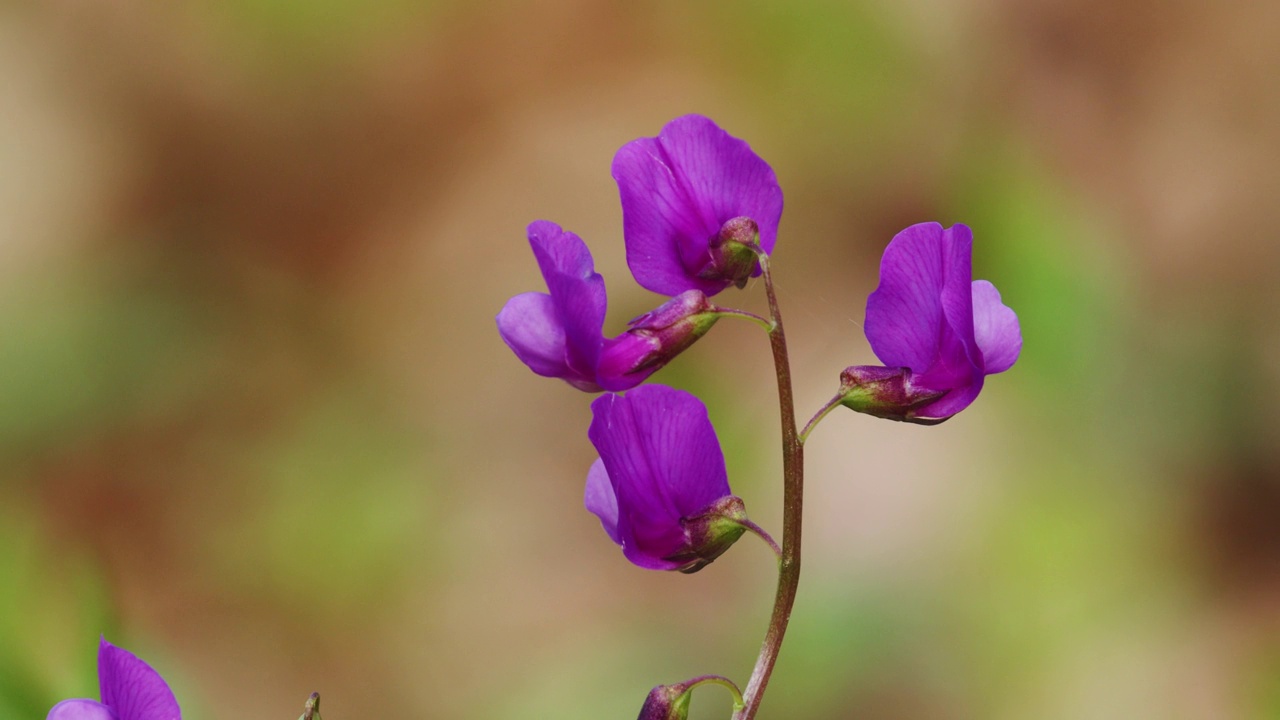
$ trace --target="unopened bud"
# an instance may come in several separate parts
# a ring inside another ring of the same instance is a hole
[[[687,683],[672,685],[660,685],[653,688],[650,692],[636,720],[686,720],[688,716],[690,701],[692,693]]]

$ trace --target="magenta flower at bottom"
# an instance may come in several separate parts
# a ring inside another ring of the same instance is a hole
[[[1005,372],[1018,358],[1022,342],[1017,314],[1002,304],[1000,294],[989,281],[972,281],[972,231],[962,223],[946,229],[936,222],[911,226],[894,236],[882,257],[880,284],[867,301],[865,332],[874,353],[888,368],[865,366],[849,368],[843,373],[845,404],[853,409],[898,420],[921,421],[944,419],[964,410],[980,393],[987,375]]]
[[[101,702],[88,699],[67,699],[55,705],[47,716],[47,720],[181,720],[181,712],[177,702],[164,679],[146,663],[132,654],[101,639],[98,654],[98,670]]]
[[[654,384],[637,388],[626,395],[606,394],[592,403],[593,420],[588,433],[600,456],[588,473],[585,495],[585,507],[599,518],[605,530],[632,563],[646,569],[695,572],[719,557],[745,530],[746,514],[741,500],[730,493],[723,454],[703,403],[690,393]]]

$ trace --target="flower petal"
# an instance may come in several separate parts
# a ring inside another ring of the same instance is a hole
[[[48,714],[46,720],[118,720],[117,715],[107,706],[91,699],[67,699],[54,706]]]
[[[943,232],[943,272],[944,282],[941,290],[940,299],[945,319],[960,345],[946,361],[959,365],[966,361],[981,373],[983,366],[982,355],[975,341],[972,294],[972,249],[973,239],[971,229],[962,224],[956,224]],[[940,349],[944,354],[949,351],[948,343],[943,342]]]
[[[613,486],[618,506],[618,532],[625,554],[634,564],[653,569],[676,569],[680,565],[663,559],[683,550],[686,540],[680,519],[696,515],[721,498],[730,494],[723,455],[703,404],[691,394],[660,385],[639,386],[625,396],[606,394],[592,403],[593,419],[589,432]]]
[[[586,244],[575,234],[564,230],[557,224],[543,219],[530,223],[527,227],[527,236],[541,272],[545,276],[553,272],[560,273],[586,280],[595,275],[593,259]]]
[[[1015,312],[1003,304],[998,290],[988,281],[978,280],[972,282],[972,293],[976,342],[983,355],[986,374],[1000,373],[1009,369],[1018,359],[1022,345],[1019,321]]]
[[[947,418],[967,408],[979,395],[984,385],[984,377],[979,373],[970,377],[968,382],[956,386],[946,394],[933,403],[912,410],[912,417],[927,418]]]
[[[665,361],[653,363],[640,370],[634,370],[640,362],[661,350],[661,344],[653,335],[625,332],[614,338],[605,340],[597,370],[597,382],[603,389],[613,392],[621,392],[636,387],[665,365]]]
[[[100,689],[103,703],[114,710],[119,720],[181,720],[181,713],[177,702],[163,678],[146,663],[127,651],[114,646],[102,639],[100,643],[98,662]]]
[[[941,298],[946,282],[944,254],[944,230],[939,223],[923,223],[911,226],[898,233],[887,246],[881,261],[879,286],[868,298],[864,327],[866,335],[874,353],[886,365],[892,367],[907,367],[917,373],[925,372],[937,359],[940,347],[940,329],[945,321]]]
[[[598,458],[589,469],[584,496],[584,504],[586,509],[598,517],[606,533],[617,544],[622,544],[618,531],[618,505],[611,482],[602,460]]]
[[[566,359],[566,342],[565,331],[555,311],[555,303],[549,295],[535,291],[511,297],[497,316],[496,320],[500,336],[522,362],[538,375],[549,377],[564,377],[569,374]]]
[[[774,246],[783,203],[782,193],[772,168],[749,148],[749,144],[728,134],[708,118],[692,114],[670,121],[656,138],[641,138],[624,145],[615,156],[611,170],[621,193],[628,264],[637,282],[651,291],[672,296],[693,288],[712,296],[729,285],[729,281],[704,279],[697,276],[708,261],[708,241],[718,233],[723,222],[745,215],[758,223],[760,247],[769,253]]]
[[[592,256],[580,237],[548,221],[536,221],[528,226],[528,238],[547,285],[566,338],[565,359],[569,367],[580,376],[593,379],[603,339],[602,330],[607,307],[607,298],[603,278],[595,272]]]

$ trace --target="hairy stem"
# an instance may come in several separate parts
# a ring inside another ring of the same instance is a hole
[[[784,483],[782,552],[779,561],[779,576],[774,605],[763,644],[744,695],[744,707],[734,713],[733,720],[753,720],[761,703],[782,644],[798,588],[801,565],[801,536],[803,505],[803,446],[797,432],[789,357],[780,313],[767,254],[760,252],[759,258],[771,316],[769,335],[776,373],[780,408]]]

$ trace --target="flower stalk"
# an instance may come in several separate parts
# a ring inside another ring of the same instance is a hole
[[[803,511],[803,446],[797,428],[789,357],[784,330],[767,254],[758,251],[759,260],[770,311],[771,325],[769,336],[777,380],[780,410],[783,462],[784,497],[783,502],[783,535],[779,565],[779,574],[774,606],[761,650],[744,694],[744,706],[733,714],[733,720],[753,720],[761,703],[783,642],[798,589],[801,565],[801,546]]]
[[[806,442],[810,434],[825,417],[842,404],[843,395],[838,394],[818,411],[808,422],[799,434],[799,440],[801,444]]]

